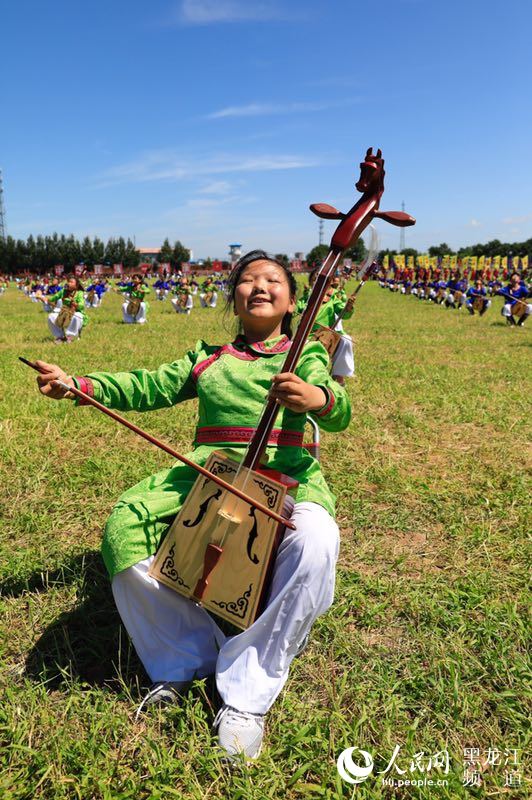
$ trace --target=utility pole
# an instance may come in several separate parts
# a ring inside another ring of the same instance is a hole
[[[6,231],[5,214],[5,210],[3,192],[3,185],[2,172],[0,168],[0,240],[5,241],[7,235]]]
[[[324,226],[323,219],[319,219],[319,245],[322,245],[323,243]]]
[[[401,226],[400,231],[400,237],[399,252],[402,252],[405,248],[405,228]],[[405,209],[405,204],[403,200],[402,205],[402,210],[404,213]]]

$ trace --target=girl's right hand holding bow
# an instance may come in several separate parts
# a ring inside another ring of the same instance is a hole
[[[73,379],[69,376],[58,366],[54,364],[50,364],[39,360],[35,362],[37,367],[42,371],[37,377],[37,382],[40,392],[49,398],[58,400],[66,398],[71,399],[76,396],[69,392],[55,382],[59,380],[70,386],[75,386]]]

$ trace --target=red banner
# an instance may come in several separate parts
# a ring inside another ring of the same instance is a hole
[[[113,267],[113,271],[115,275],[122,275],[123,273],[123,266],[120,262],[120,264],[114,264]]]
[[[54,274],[57,276],[61,276],[64,272],[64,266],[62,265],[55,265],[54,268]]]

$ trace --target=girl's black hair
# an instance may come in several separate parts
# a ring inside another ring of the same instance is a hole
[[[227,314],[234,305],[235,292],[240,278],[245,269],[252,263],[259,260],[266,260],[273,263],[282,268],[286,275],[289,284],[290,292],[290,296],[295,298],[297,290],[297,285],[295,277],[287,265],[265,251],[260,249],[256,249],[249,252],[240,258],[233,268],[229,275],[227,283],[227,296],[225,312]],[[292,313],[287,312],[282,321],[281,328],[281,332],[291,339],[292,335],[291,323],[292,321]]]
[[[82,290],[83,290],[83,285],[79,277],[72,273],[71,274],[67,274],[64,279],[65,281],[65,286],[66,288],[66,283],[70,280],[75,280],[76,282],[76,287],[75,291]]]

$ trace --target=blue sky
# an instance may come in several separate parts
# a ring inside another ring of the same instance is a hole
[[[373,4],[356,0],[162,0],[8,1],[2,12],[2,122],[0,126],[0,166],[3,170],[8,234],[18,237],[41,233],[134,237],[138,246],[158,246],[166,236],[192,247],[195,257],[225,256],[229,242],[281,252],[308,251],[318,240],[318,220],[307,210],[310,202],[327,202],[346,210],[359,195],[353,187],[367,146],[382,147],[387,174],[381,209],[400,210],[402,200],[419,222],[406,232],[406,243],[420,249],[446,241],[453,247],[493,238],[517,242],[532,237],[532,48],[532,4],[527,0],[460,0],[385,0]],[[380,247],[399,247],[399,230],[379,222]]]

